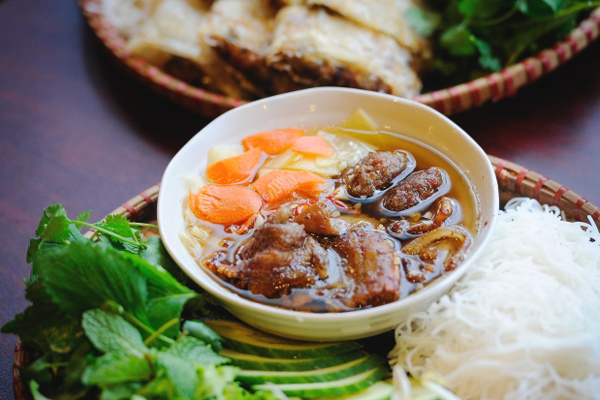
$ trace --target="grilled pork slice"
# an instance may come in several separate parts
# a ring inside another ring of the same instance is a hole
[[[205,265],[221,279],[232,284],[241,290],[248,290],[254,294],[259,294],[269,298],[277,298],[290,293],[293,288],[305,288],[313,286],[318,280],[327,278],[327,252],[312,236],[308,235],[302,226],[294,223],[280,224],[266,223],[257,230],[244,246],[240,248],[234,264],[228,261],[224,252],[214,253],[209,259],[205,261]]]
[[[400,258],[395,252],[396,248],[392,239],[385,233],[371,228],[366,225],[355,225],[345,233],[335,239],[330,247],[341,256],[342,265],[347,277],[354,282],[351,296],[340,296],[340,300],[350,308],[376,306],[389,303],[398,299],[400,295]]]
[[[406,21],[405,16],[406,11],[410,8],[417,5],[415,0],[306,0],[307,4],[325,7],[339,14],[344,17],[373,30],[390,36],[396,39],[400,45],[410,50],[416,61],[412,63],[414,68],[417,63],[420,67],[425,61],[430,60],[432,56],[430,43],[424,39],[414,30],[410,27]]]
[[[412,57],[409,51],[402,47],[391,37],[371,30],[337,15],[332,15],[322,9],[309,9],[298,6],[291,6],[280,10],[277,16],[273,40],[266,55],[267,63],[275,69],[286,72],[296,84],[310,86],[346,86],[389,93],[404,97],[410,98],[418,94],[421,88],[421,83],[417,75],[410,67]]]
[[[192,3],[185,0],[163,0],[154,10],[152,14],[141,24],[132,37],[128,39],[127,48],[132,54],[144,59],[176,77],[193,85],[205,88],[235,97],[248,97],[248,93],[241,89],[238,80],[223,68],[223,63],[213,49],[199,39],[198,30],[202,28],[208,8],[205,2],[199,1]]]

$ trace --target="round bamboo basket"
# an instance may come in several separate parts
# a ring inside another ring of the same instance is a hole
[[[514,95],[523,87],[556,69],[585,48],[600,36],[600,7],[597,8],[566,37],[551,47],[517,64],[512,65],[500,71],[466,83],[416,96],[414,100],[427,105],[446,115],[454,114]],[[133,57],[126,48],[126,41],[106,19],[101,12],[100,0],[78,0],[81,10],[90,27],[119,65],[133,77],[156,92],[189,109],[208,117],[215,117],[235,107],[247,103],[247,101],[213,93],[186,83],[164,72],[140,58]]]
[[[494,168],[499,187],[501,204],[515,197],[527,197],[535,199],[544,204],[557,206],[563,211],[566,218],[571,221],[593,222],[600,230],[600,209],[581,196],[562,185],[538,173],[504,159],[492,156],[488,156]],[[114,215],[123,215],[133,221],[156,223],[156,207],[160,186],[155,185],[122,204],[109,214]],[[25,344],[18,340],[16,346],[13,367],[15,400],[31,400],[28,389],[21,378],[20,367],[27,366],[31,360],[31,355]]]

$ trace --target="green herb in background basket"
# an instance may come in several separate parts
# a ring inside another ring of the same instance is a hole
[[[422,34],[433,38],[436,57],[434,63],[435,74],[429,81],[427,90],[456,84],[468,81],[510,65],[546,48],[567,35],[576,25],[585,12],[599,6],[600,1],[558,0],[429,0],[430,11],[423,11],[417,8],[410,9],[407,14],[408,22]]]
[[[250,393],[233,381],[238,368],[224,364],[230,360],[216,354],[220,349],[219,337],[198,321],[192,321],[190,330],[180,328],[182,312],[192,315],[206,315],[211,313],[206,295],[197,293],[176,280],[167,270],[179,270],[167,254],[159,238],[145,239],[138,229],[146,224],[131,223],[121,216],[108,217],[106,221],[94,224],[86,222],[91,213],[85,213],[71,221],[61,205],[47,207],[27,253],[27,260],[33,264],[31,278],[26,281],[26,296],[31,305],[2,328],[2,332],[18,334],[36,353],[35,361],[21,371],[24,381],[28,383],[34,399],[61,399],[98,398],[107,400],[131,398],[146,399],[275,399],[270,392]],[[83,227],[94,228],[93,240],[89,240],[79,231]]]

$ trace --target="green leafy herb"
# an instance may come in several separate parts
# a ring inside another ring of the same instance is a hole
[[[196,318],[215,313],[216,304],[183,274],[168,254],[159,237],[144,238],[140,229],[152,225],[128,222],[123,216],[109,216],[103,221],[92,224],[87,222],[92,212],[84,212],[71,221],[61,205],[53,205],[46,208],[27,252],[27,260],[32,263],[32,275],[26,282],[26,297],[32,304],[3,327],[1,332],[17,334],[41,355],[21,372],[35,400],[72,400],[92,398],[103,400],[135,399],[140,400],[264,400],[276,400],[270,392],[249,393],[234,381],[238,368],[226,365],[230,360],[219,355],[221,338],[199,321],[188,321],[182,331],[182,313]],[[95,230],[88,240],[80,231],[85,227]]]
[[[87,240],[80,230],[86,228],[94,230],[93,240],[98,240],[110,247],[135,253],[145,250],[147,246],[141,235],[139,228],[143,226],[157,227],[149,224],[129,222],[126,218],[120,215],[109,215],[106,220],[92,224],[87,221],[91,215],[91,211],[87,211],[79,215],[73,220],[69,219],[64,208],[59,204],[49,206],[44,210],[42,218],[35,232],[36,238],[32,238],[27,252],[27,263],[32,262],[35,254],[47,248],[70,244],[76,242],[86,242]]]
[[[83,314],[82,325],[87,336],[97,349],[105,353],[112,352],[138,357],[142,357],[148,350],[144,343],[140,332],[120,316],[109,313],[99,309],[88,310]]]
[[[149,362],[144,358],[117,352],[112,352],[103,355],[96,360],[94,364],[88,367],[83,375],[82,380],[86,385],[111,385],[123,383],[143,381],[151,379],[153,371]]]
[[[508,66],[549,46],[566,35],[573,29],[585,13],[600,5],[600,1],[574,0],[429,0],[429,10],[421,13],[411,10],[407,14],[408,21],[419,33],[427,35],[428,31],[434,43],[436,59],[433,65],[439,75],[429,79],[427,91],[467,81]]]

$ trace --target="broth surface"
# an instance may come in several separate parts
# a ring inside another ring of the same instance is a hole
[[[413,223],[419,218],[425,221],[432,218],[432,205],[429,212],[398,218],[388,218],[378,214],[376,206],[351,202],[343,195],[345,183],[339,174],[326,179],[325,190],[316,198],[295,197],[281,203],[265,204],[256,218],[246,231],[240,231],[239,225],[226,226],[212,223],[198,219],[190,208],[189,203],[185,202],[183,211],[186,221],[186,233],[182,235],[182,239],[199,265],[219,283],[241,296],[264,304],[312,312],[345,311],[374,306],[367,303],[354,308],[352,298],[364,279],[357,275],[353,279],[343,253],[336,246],[338,236],[310,234],[326,251],[328,273],[325,279],[319,278],[310,287],[292,288],[277,296],[253,292],[240,286],[236,268],[245,247],[257,240],[253,236],[268,219],[273,217],[283,207],[292,208],[296,213],[319,200],[323,202],[336,201],[345,206],[342,211],[331,214],[330,220],[345,227],[360,226],[366,234],[377,238],[385,236],[393,243],[395,258],[399,259],[399,298],[403,298],[452,270],[442,261],[435,261],[423,267],[423,253],[405,254],[402,249],[415,239],[393,239],[386,233],[393,222],[403,218]],[[306,130],[306,136],[317,135],[328,137],[332,134],[349,137],[359,145],[380,151],[392,151],[400,149],[410,152],[416,161],[415,172],[433,167],[440,168],[447,173],[451,186],[443,197],[454,199],[460,206],[460,214],[454,214],[451,224],[465,229],[469,238],[476,235],[478,227],[478,213],[477,199],[469,182],[459,169],[447,158],[433,149],[407,137],[386,131],[373,132],[348,129],[332,126]],[[281,156],[270,156],[258,171],[257,178],[269,172],[274,165],[281,162]],[[451,253],[456,241],[443,236],[441,251]],[[224,274],[234,276],[223,280]],[[299,166],[305,161],[300,157]]]

